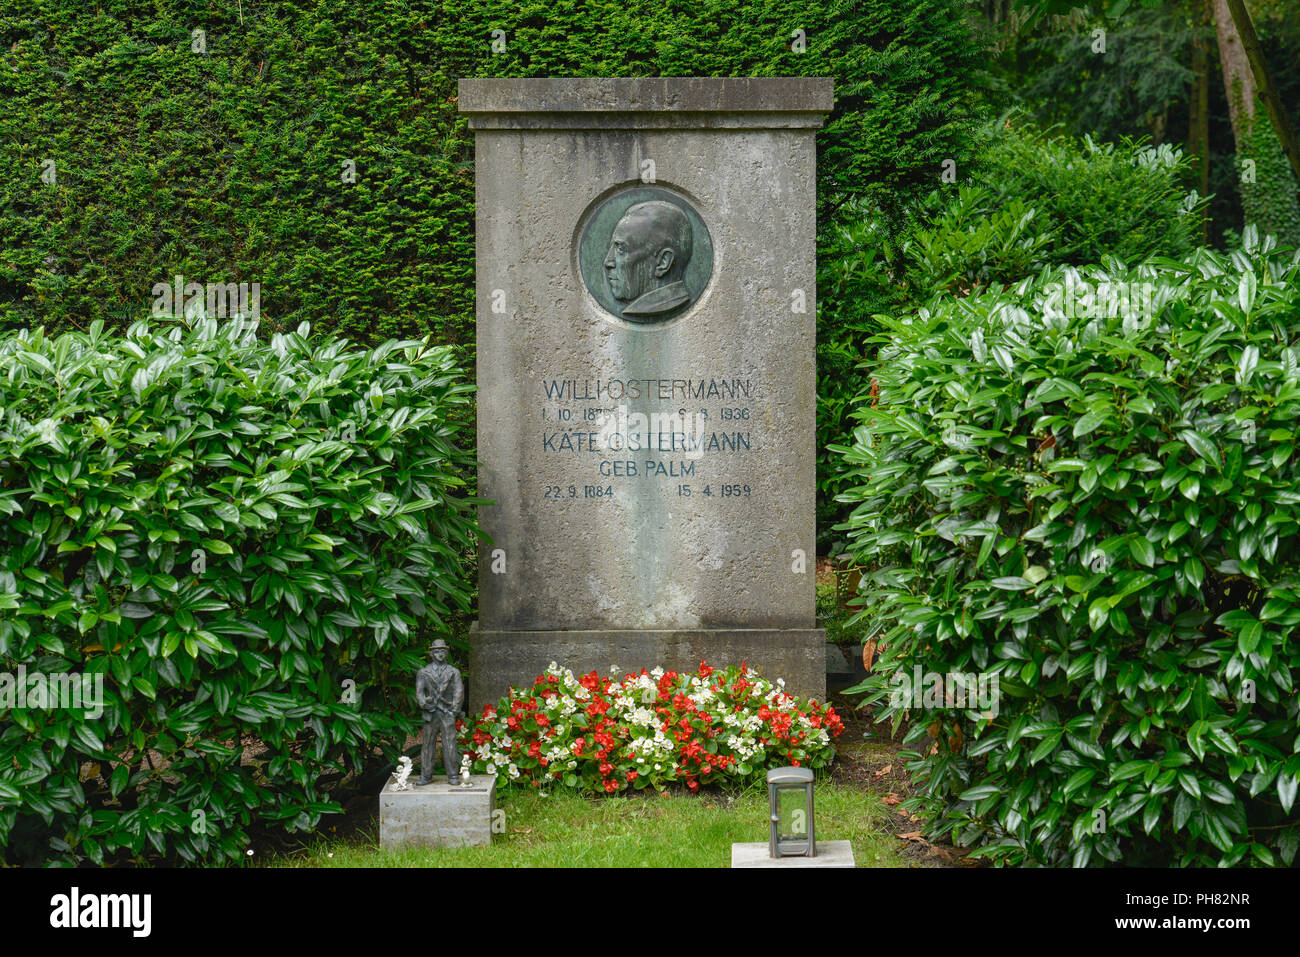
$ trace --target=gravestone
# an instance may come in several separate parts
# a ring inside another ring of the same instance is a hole
[[[496,503],[480,510],[488,541],[480,554],[480,615],[471,635],[470,702],[477,709],[514,685],[528,685],[552,660],[582,673],[749,663],[799,695],[825,695],[825,635],[815,624],[815,134],[832,105],[832,81],[822,78],[461,79],[458,104],[475,136],[479,495]]]

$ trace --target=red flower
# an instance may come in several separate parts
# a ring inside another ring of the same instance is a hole
[[[703,708],[688,696],[692,673],[667,672],[656,683],[657,699],[635,706],[652,708],[657,717],[654,722],[679,750],[679,769],[668,774],[687,785],[691,793],[700,791],[702,782],[718,780],[741,762],[735,755],[709,753],[709,740],[717,738],[722,721],[714,722],[731,710],[738,715],[759,715],[759,741],[769,747],[773,758],[784,747],[788,763],[799,767],[822,759],[824,744],[807,745],[810,735],[794,726],[824,729],[830,737],[844,733],[844,721],[828,703],[798,700],[787,694],[775,694],[766,699],[753,694],[752,672],[747,665],[718,669],[701,660],[698,675],[702,687],[713,687],[716,700]],[[543,756],[545,741],[569,742],[571,733],[559,734],[557,720],[545,714],[545,708],[571,698],[556,675],[547,675],[531,689],[511,691],[496,707],[485,705],[481,717],[461,723],[463,739],[477,749],[486,744],[498,749],[507,729],[517,739],[508,750],[512,755],[534,757],[522,777],[535,787],[563,781],[568,771],[562,766],[551,767]],[[593,671],[580,679],[585,690],[577,719],[590,718],[588,727],[574,727],[570,754],[579,761],[576,777],[589,783],[592,770],[598,769],[599,793],[612,794],[630,788],[642,776],[628,745],[641,731],[615,720],[614,691],[627,692],[637,678],[634,674],[609,682]]]

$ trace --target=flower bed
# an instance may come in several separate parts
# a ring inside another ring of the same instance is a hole
[[[463,726],[462,767],[477,773],[497,773],[500,785],[562,786],[608,794],[683,781],[692,791],[709,784],[742,784],[761,779],[768,768],[785,765],[823,768],[833,760],[832,738],[843,732],[843,723],[832,706],[797,699],[746,666],[716,669],[703,662],[695,675],[660,669],[627,675],[620,681],[599,677],[595,671],[580,677],[552,663],[529,690],[513,689],[495,705],[486,705],[472,725]]]

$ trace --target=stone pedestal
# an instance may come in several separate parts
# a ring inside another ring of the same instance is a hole
[[[380,848],[426,847],[435,848],[490,845],[494,819],[497,775],[472,775],[469,786],[451,785],[439,779],[422,786],[413,784],[409,790],[394,790],[395,778],[390,778],[380,795]]]
[[[769,843],[732,843],[732,868],[852,868],[856,866],[850,840],[817,841],[817,857],[791,857],[771,858]]]
[[[471,627],[471,643],[474,666],[471,682],[470,707],[480,710],[484,702],[496,702],[512,684],[531,684],[533,676],[540,675],[553,660],[582,674],[593,670],[606,677],[615,669],[618,677],[658,666],[680,672],[694,672],[702,659],[718,668],[741,664],[760,665],[765,674],[785,678],[789,693],[824,700],[826,685],[826,643],[823,629],[739,629],[564,631],[486,631],[477,623]]]
[[[578,671],[733,664],[743,660],[802,695],[825,696],[824,635],[815,626],[815,133],[832,105],[832,82],[823,78],[461,79],[458,104],[475,134],[479,495],[497,504],[481,508],[481,523],[491,538],[480,554],[480,617],[472,645],[469,704],[476,709],[512,684],[527,685],[552,660]]]

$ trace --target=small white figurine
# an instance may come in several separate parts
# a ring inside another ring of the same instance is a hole
[[[468,755],[463,755],[460,773],[460,782],[462,787],[467,787],[471,786],[471,763]]]
[[[399,759],[394,790],[401,791],[408,790],[413,787],[407,780],[412,771],[412,760],[407,756],[403,755]]]

